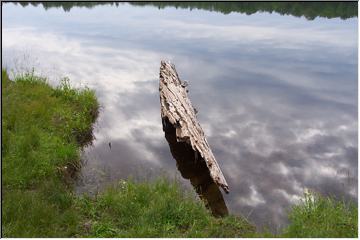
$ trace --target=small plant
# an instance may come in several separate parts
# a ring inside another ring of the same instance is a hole
[[[322,196],[318,193],[308,191],[304,193],[304,197],[301,203],[293,207],[289,215],[290,224],[284,231],[283,237],[348,237],[352,238],[358,236],[358,230],[357,207],[354,203],[349,203],[343,200],[341,201],[335,200],[334,198]]]

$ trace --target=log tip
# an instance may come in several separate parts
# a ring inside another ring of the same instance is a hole
[[[172,66],[173,64],[169,61],[171,60],[167,60],[163,59],[162,61],[161,59],[161,66],[165,66],[168,65]]]

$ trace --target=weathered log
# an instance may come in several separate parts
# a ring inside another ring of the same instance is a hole
[[[205,202],[215,216],[223,216],[228,214],[228,211],[219,187],[220,187],[227,193],[230,191],[227,183],[212,152],[201,127],[197,120],[195,111],[187,95],[187,83],[180,80],[174,65],[161,60],[159,89],[160,95],[161,114],[163,129],[165,133],[165,137],[169,144],[171,152],[177,163],[177,166],[182,176],[190,181],[199,195]]]

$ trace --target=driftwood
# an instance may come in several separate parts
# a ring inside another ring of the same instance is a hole
[[[160,79],[159,86],[162,124],[165,135],[170,147],[171,152],[177,163],[177,166],[182,176],[190,181],[199,195],[205,202],[215,216],[223,216],[228,214],[228,210],[225,204],[223,197],[219,188],[220,187],[227,193],[230,191],[227,183],[210,148],[203,131],[196,117],[196,111],[192,106],[187,94],[187,83],[180,80],[174,65],[162,60],[160,70]]]

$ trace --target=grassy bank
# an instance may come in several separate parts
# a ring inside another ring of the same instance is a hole
[[[250,236],[254,231],[254,227],[242,219],[233,217],[222,219],[213,218],[201,203],[181,191],[176,183],[161,180],[148,184],[137,184],[130,182],[113,187],[95,199],[84,196],[74,196],[71,190],[71,177],[75,174],[80,162],[79,149],[91,139],[92,125],[96,118],[98,110],[98,105],[94,92],[88,89],[76,90],[70,87],[69,82],[65,79],[59,87],[53,88],[46,83],[46,79],[38,77],[31,73],[20,76],[11,82],[3,69],[2,76],[3,107],[2,132],[3,140],[2,144],[3,164],[2,232],[5,237],[104,237],[116,236],[129,237],[151,236],[158,237],[181,236],[187,237],[234,236]]]
[[[53,88],[46,83],[46,79],[38,77],[31,73],[16,77],[13,81],[9,80],[6,70],[2,70],[2,98],[3,102],[2,135],[2,232],[4,237],[257,237],[267,236],[278,237],[357,237],[357,207],[322,197],[306,198],[304,202],[293,209],[290,215],[292,223],[278,236],[256,233],[254,227],[242,218],[231,216],[221,219],[213,218],[201,202],[197,201],[189,194],[180,189],[176,182],[163,179],[146,183],[136,183],[129,181],[123,181],[94,198],[86,196],[75,196],[72,191],[72,178],[80,166],[79,150],[91,140],[92,126],[97,116],[99,106],[94,92],[88,89],[79,90],[71,88],[68,80],[64,79],[59,87]]]
[[[88,89],[80,90],[71,89],[66,78],[58,88],[52,88],[46,83],[46,79],[38,77],[31,73],[16,77],[14,81],[10,81],[5,70],[2,70],[2,98],[3,102],[2,129],[2,209],[2,234],[7,237],[60,236],[71,236],[79,232],[78,225],[79,217],[74,208],[75,200],[72,193],[69,189],[71,182],[71,175],[75,174],[80,162],[79,148],[91,139],[92,125],[97,116],[98,104],[94,92]]]

